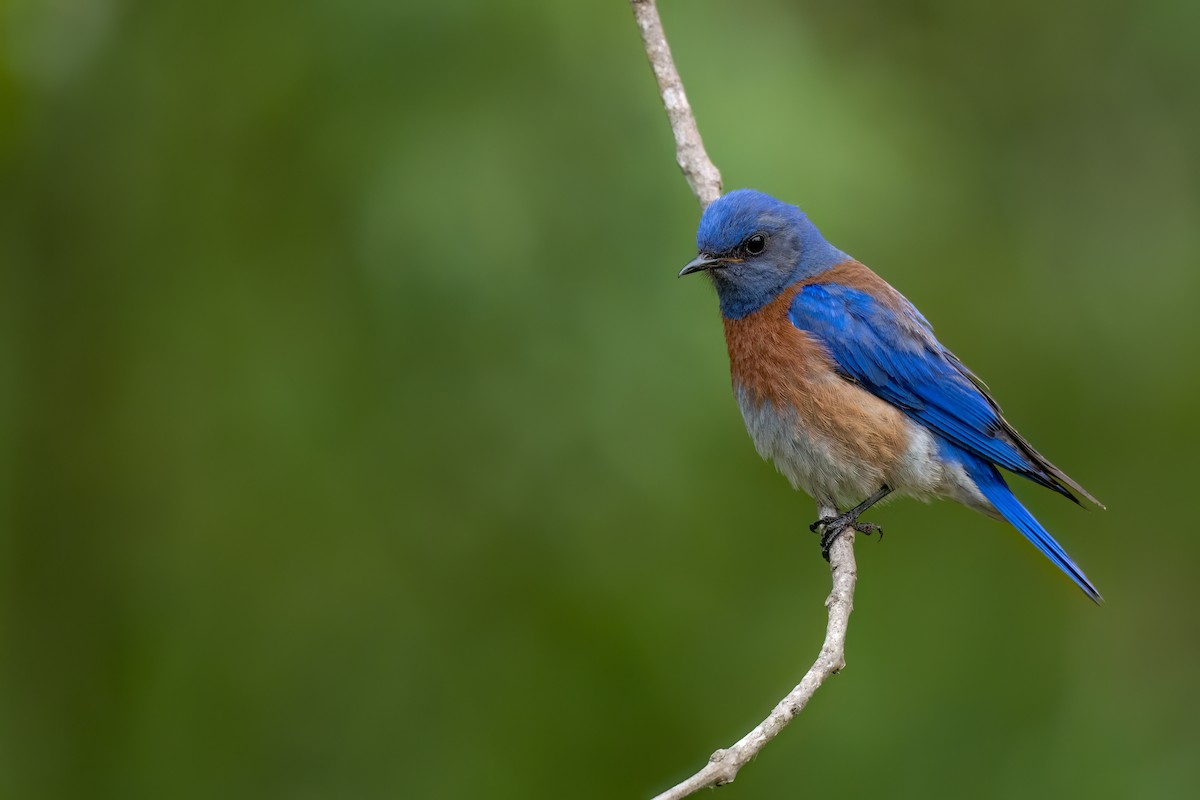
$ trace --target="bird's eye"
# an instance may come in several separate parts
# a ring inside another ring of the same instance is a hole
[[[756,234],[745,241],[745,248],[748,253],[752,255],[756,255],[762,253],[765,248],[765,236],[761,234]]]

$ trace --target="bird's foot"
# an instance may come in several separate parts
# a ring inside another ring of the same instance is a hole
[[[824,517],[809,525],[811,531],[815,533],[821,532],[821,550],[823,558],[828,562],[830,558],[830,549],[836,539],[848,530],[853,530],[866,535],[877,533],[882,541],[883,533],[883,528],[876,524],[859,522],[856,515],[849,512],[835,517]]]

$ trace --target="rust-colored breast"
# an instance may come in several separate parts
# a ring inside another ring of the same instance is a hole
[[[835,457],[879,467],[886,473],[902,457],[908,441],[908,420],[899,410],[836,373],[834,362],[820,341],[793,325],[788,314],[793,299],[805,284],[837,281],[883,295],[875,281],[894,294],[895,290],[860,264],[850,260],[815,278],[795,284],[761,309],[739,320],[723,320],[735,392],[740,389],[755,406],[767,402],[781,413],[792,413],[806,435],[821,441]]]
[[[809,384],[833,373],[834,366],[824,348],[807,334],[794,326],[788,317],[788,311],[793,300],[804,284],[798,284],[787,289],[765,307],[738,320],[724,319],[724,325],[733,381],[758,402],[768,401],[779,408],[789,404],[799,386]]]

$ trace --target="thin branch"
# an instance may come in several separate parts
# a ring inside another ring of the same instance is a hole
[[[703,789],[732,783],[742,766],[750,761],[798,715],[825,680],[845,667],[845,644],[857,577],[853,533],[851,528],[841,535],[830,548],[832,590],[826,601],[828,624],[824,643],[817,659],[797,686],[776,706],[765,720],[731,747],[716,751],[702,770],[659,796],[654,800],[680,800]],[[631,4],[676,142],[678,163],[703,209],[721,195],[721,176],[706,153],[680,78],[673,62],[654,0],[631,0]],[[818,518],[836,517],[839,512],[832,504],[818,502]]]
[[[852,610],[857,574],[853,543],[853,529],[842,534],[830,548],[830,562],[832,577],[832,590],[826,601],[828,624],[825,640],[817,659],[797,686],[778,703],[766,719],[731,747],[716,751],[702,770],[657,797],[653,800],[680,800],[703,789],[727,784],[734,780],[742,766],[750,761],[801,712],[825,680],[845,667],[845,647],[849,618]],[[839,513],[832,505],[818,504],[819,518],[835,516]]]
[[[722,184],[720,173],[707,155],[682,83],[673,61],[656,5],[655,0],[631,0],[632,9],[644,43],[646,52],[657,81],[662,99],[676,142],[676,160],[703,209],[720,196]]]

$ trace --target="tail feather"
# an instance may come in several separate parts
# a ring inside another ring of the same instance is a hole
[[[967,466],[968,472],[981,492],[998,512],[1080,587],[1088,597],[1098,604],[1103,603],[1103,598],[1086,576],[1048,532],[1017,499],[994,466],[985,462],[978,461]]]

